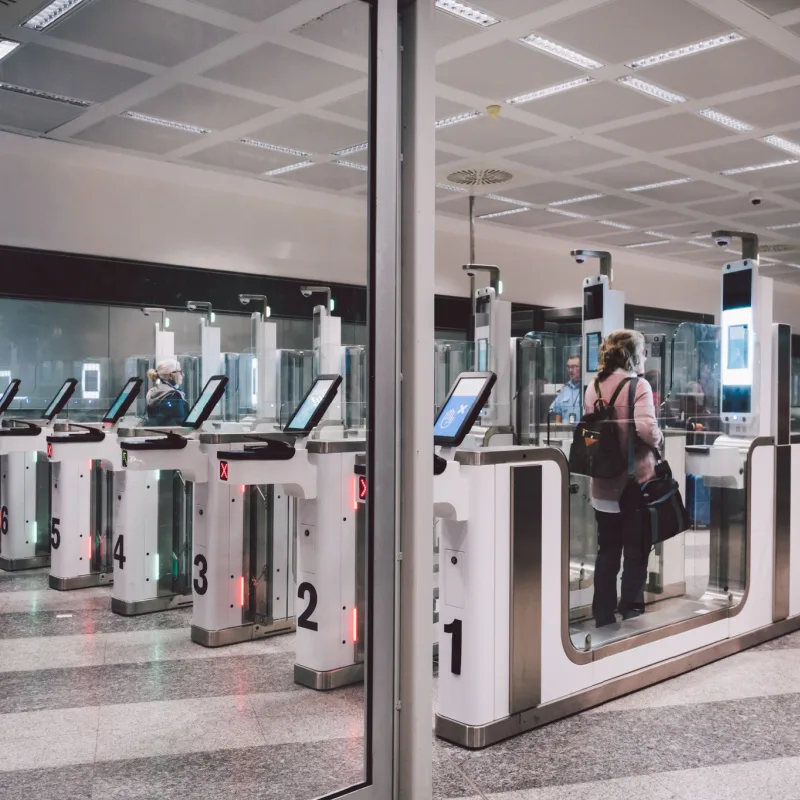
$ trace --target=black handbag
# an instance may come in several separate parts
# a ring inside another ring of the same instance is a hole
[[[619,502],[621,512],[635,512],[639,518],[645,551],[649,551],[654,545],[667,540],[689,529],[690,523],[678,483],[674,478],[668,463],[655,448],[651,448],[657,460],[656,477],[639,484],[635,478],[635,452],[636,432],[634,414],[635,395],[638,378],[631,380],[629,397],[630,431],[628,450],[628,481]]]

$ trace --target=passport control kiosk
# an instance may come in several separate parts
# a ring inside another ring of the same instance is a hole
[[[50,566],[51,561],[49,464],[38,456],[47,452],[47,439],[55,420],[70,400],[79,382],[73,378],[65,381],[47,407],[41,420],[4,420],[0,433],[0,454],[2,461],[0,476],[0,497],[2,501],[2,522],[0,528],[0,568],[10,571]],[[16,392],[13,380],[0,401],[0,408],[7,408]]]
[[[319,376],[280,434],[271,435],[266,443],[217,453],[218,471],[211,479],[208,501],[208,528],[197,536],[195,561],[201,557],[207,580],[204,593],[195,601],[192,630],[192,640],[205,644],[226,643],[252,637],[244,617],[251,598],[242,564],[246,543],[237,518],[228,511],[247,485],[280,483],[288,494],[298,499],[296,530],[296,599],[297,621],[295,682],[319,690],[329,690],[363,680],[363,604],[359,605],[359,576],[363,576],[363,545],[356,536],[356,486],[354,470],[356,454],[365,452],[365,439],[308,438],[334,404],[342,379],[337,373]]]
[[[170,508],[167,526],[159,526],[158,474],[162,470],[179,470],[186,479],[195,483],[195,520],[203,484],[208,480],[208,454],[216,446],[202,442],[200,430],[222,398],[228,381],[227,376],[211,376],[181,427],[149,429],[156,436],[142,436],[149,431],[140,428],[120,429],[118,439],[122,472],[117,482],[115,498],[115,525],[113,535],[113,556],[115,575],[112,597],[112,611],[127,616],[158,611],[192,604],[190,559],[190,541],[175,541]],[[226,440],[237,434],[218,434]]]
[[[599,367],[599,357],[601,345],[607,336],[614,331],[625,327],[625,293],[611,288],[611,280],[609,275],[600,274],[586,278],[583,283],[583,314],[582,318],[583,350],[583,381],[584,391],[594,379]]]
[[[113,524],[113,500],[108,496],[113,489],[114,475],[121,470],[121,456],[117,438],[118,425],[138,396],[143,382],[141,378],[131,378],[125,385],[99,424],[64,423],[56,425],[53,433],[47,436],[47,456],[53,466],[51,499],[52,515],[50,530],[51,558],[50,587],[59,590],[72,590],[110,583],[114,579],[109,547]]]

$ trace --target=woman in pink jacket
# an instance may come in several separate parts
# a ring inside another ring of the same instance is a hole
[[[627,468],[619,477],[612,479],[593,479],[591,488],[592,500],[598,527],[598,553],[595,567],[593,613],[597,627],[615,623],[617,610],[626,620],[645,612],[643,595],[649,552],[645,552],[642,532],[635,514],[620,512],[619,500],[628,480]],[[643,377],[645,364],[645,340],[641,333],[630,330],[619,330],[610,334],[602,345],[600,353],[600,368],[596,379],[587,389],[585,396],[585,413],[592,411],[599,396],[608,402],[621,382],[639,376],[634,402],[636,479],[639,483],[655,477],[656,460],[651,448],[661,449],[663,437],[657,423],[652,388]],[[627,384],[616,398],[615,407],[623,453],[627,456],[630,433],[629,390]],[[617,577],[624,554],[620,601],[617,603]]]

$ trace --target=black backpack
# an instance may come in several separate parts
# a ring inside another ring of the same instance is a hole
[[[593,478],[610,479],[617,478],[627,471],[628,461],[622,450],[615,403],[622,390],[631,379],[626,377],[619,385],[608,403],[604,401],[601,394],[599,380],[595,378],[594,386],[597,396],[593,411],[583,416],[575,429],[569,457],[569,468],[572,473],[586,475]]]

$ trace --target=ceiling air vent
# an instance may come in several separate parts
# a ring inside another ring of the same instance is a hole
[[[456,171],[447,176],[448,182],[458,185],[472,187],[491,186],[507,182],[513,178],[512,174],[504,170],[489,168],[469,168]]]

